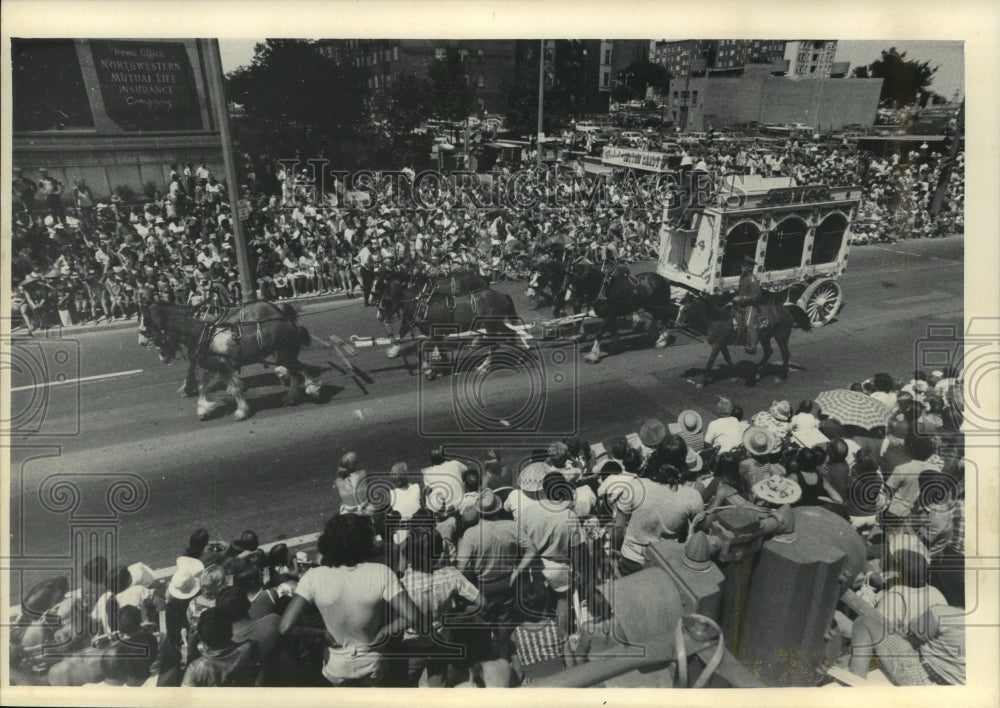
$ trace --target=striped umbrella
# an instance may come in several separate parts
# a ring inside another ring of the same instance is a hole
[[[882,403],[862,392],[840,389],[821,392],[816,396],[815,401],[821,408],[823,414],[837,419],[840,423],[868,429],[887,425],[889,412]]]

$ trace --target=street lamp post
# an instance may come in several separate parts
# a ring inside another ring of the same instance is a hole
[[[222,148],[223,161],[228,185],[228,200],[230,204],[230,217],[232,226],[242,297],[245,302],[255,299],[256,291],[251,274],[248,251],[240,211],[240,191],[234,159],[227,104],[224,87],[224,80],[218,39],[200,40],[205,42],[205,55],[208,65],[207,80],[210,91],[211,102],[219,129]]]
[[[544,83],[545,41],[543,38],[540,43],[539,70],[538,104],[537,117],[536,158],[536,166],[541,169],[542,163],[543,121]]]

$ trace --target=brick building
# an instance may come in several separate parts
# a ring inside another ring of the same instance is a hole
[[[410,74],[425,77],[432,62],[445,59],[449,48],[457,51],[467,69],[466,76],[474,91],[474,109],[480,112],[494,113],[502,110],[513,74],[516,42],[512,40],[408,40],[338,39],[318,41],[317,48],[320,53],[341,64],[348,64],[366,72],[369,89],[379,90],[389,87],[402,76]]]
[[[787,40],[761,39],[724,39],[690,40],[651,42],[650,60],[665,66],[674,78],[681,78],[707,71],[729,71],[741,68],[748,64],[771,64],[785,57]]]

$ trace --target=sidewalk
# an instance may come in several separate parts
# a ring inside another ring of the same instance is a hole
[[[36,329],[33,336],[40,339],[45,339],[51,337],[56,338],[61,336],[113,331],[123,329],[134,328],[138,325],[136,315],[128,318],[121,318],[109,321],[103,318],[97,323],[91,321],[70,325],[52,325],[44,329],[40,328]],[[319,294],[313,293],[293,298],[275,301],[276,304],[290,303],[298,306],[331,302],[340,302],[344,305],[362,301],[361,294],[349,299],[343,291]],[[11,326],[10,336],[27,337],[27,331],[23,323]]]

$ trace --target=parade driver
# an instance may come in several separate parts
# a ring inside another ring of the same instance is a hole
[[[741,340],[745,331],[746,339],[746,352],[751,355],[756,352],[758,329],[758,319],[760,310],[762,291],[761,285],[754,273],[756,262],[751,256],[745,256],[742,263],[742,271],[735,303],[742,308],[742,313],[738,319],[740,331],[737,332],[737,343]]]

